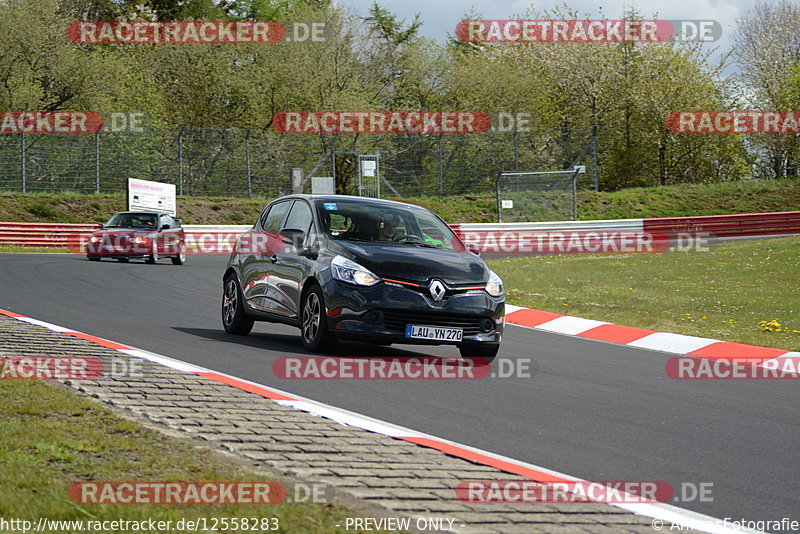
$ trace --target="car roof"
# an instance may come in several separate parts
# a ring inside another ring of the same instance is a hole
[[[165,212],[151,211],[144,211],[141,210],[137,211],[125,211],[117,212],[113,215],[124,214],[139,214],[160,215],[169,215],[169,214]]]
[[[333,202],[345,200],[352,201],[358,201],[366,203],[375,203],[384,204],[388,207],[395,206],[406,206],[425,209],[418,205],[398,201],[368,197],[364,197],[352,195],[324,195],[302,194],[292,194],[275,199],[275,201],[285,199],[298,198],[302,198],[310,201],[315,200],[328,201]]]

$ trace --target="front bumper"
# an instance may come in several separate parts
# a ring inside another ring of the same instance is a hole
[[[328,327],[332,334],[338,338],[368,341],[430,345],[447,344],[468,344],[497,345],[501,341],[504,323],[505,305],[504,297],[492,297],[482,290],[470,291],[445,297],[442,301],[437,302],[421,291],[379,283],[371,287],[359,287],[331,279],[323,287],[327,311]],[[441,327],[463,328],[463,337],[461,341],[424,340],[405,338],[405,328],[408,324]]]
[[[145,258],[149,256],[153,253],[153,243],[134,243],[132,239],[125,238],[114,245],[103,244],[98,242],[94,243],[87,243],[84,248],[87,257],[100,258]]]

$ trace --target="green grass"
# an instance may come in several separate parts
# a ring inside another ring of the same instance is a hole
[[[488,264],[503,278],[511,304],[630,326],[791,350],[800,351],[800,237],[789,237],[712,245],[709,251],[654,254],[603,255],[597,254],[555,255],[488,260]],[[759,322],[777,320],[783,327],[767,331]]]
[[[614,192],[596,192],[585,191],[579,193],[579,215],[582,220],[727,214],[800,210],[800,180],[783,180],[760,182],[739,182],[708,184],[686,184],[671,186],[627,189]],[[0,221],[19,222],[105,222],[114,212],[125,210],[125,195],[121,193],[113,194],[85,194],[69,191],[54,193],[0,193]],[[178,197],[178,212],[185,224],[248,224],[255,221],[263,208],[273,198]],[[496,201],[492,192],[471,195],[449,196],[406,197],[401,200],[425,206],[433,210],[449,223],[477,223],[496,222]],[[528,201],[531,209],[518,220],[534,220],[545,219],[543,204],[554,201],[546,195],[519,200],[518,205]]]
[[[672,186],[640,188],[631,188],[613,192],[581,191],[578,195],[578,211],[580,220],[617,219],[710,215],[788,211],[800,210],[800,180],[783,180],[762,182],[740,182],[705,184],[684,184]],[[434,211],[448,222],[473,222],[478,223],[497,222],[496,197],[491,193],[487,194],[455,197],[417,197],[403,200],[422,205]],[[563,193],[519,194],[506,195],[514,199],[516,208],[529,204],[527,211],[509,210],[505,212],[504,221],[562,220],[569,217],[572,205],[562,199],[557,210],[561,215],[554,218],[546,215],[557,197],[563,197]]]
[[[581,220],[633,218],[668,217],[790,211],[800,210],[800,180],[790,180],[755,182],[739,182],[704,184],[686,184],[671,186],[643,188],[631,188],[609,193],[584,192],[579,194],[579,211]]]
[[[73,503],[68,496],[69,487],[74,483],[88,481],[266,481],[265,477],[247,471],[239,465],[227,462],[207,451],[194,448],[189,442],[170,438],[118,417],[97,404],[50,384],[32,380],[2,380],[0,384],[0,480],[0,517],[35,520],[41,517],[59,520],[144,520],[148,519],[177,521],[181,518],[218,517],[277,517],[281,528],[279,532],[314,533],[346,532],[334,525],[359,514],[338,505],[324,504],[230,505],[89,505]]]
[[[0,245],[0,253],[66,253],[70,251],[65,247],[33,247],[13,245]]]

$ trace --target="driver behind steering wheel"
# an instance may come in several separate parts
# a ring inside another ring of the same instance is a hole
[[[397,228],[400,224],[400,218],[398,214],[390,212],[384,214],[377,220],[378,232],[378,241],[394,241],[405,234],[398,234]]]

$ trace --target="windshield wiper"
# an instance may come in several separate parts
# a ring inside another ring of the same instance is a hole
[[[335,240],[350,241],[356,241],[369,242],[372,240],[364,238],[355,236],[339,236],[334,238]]]
[[[407,241],[403,242],[399,242],[399,244],[408,245],[412,245],[427,248],[440,248],[440,247],[434,244],[424,241]]]

